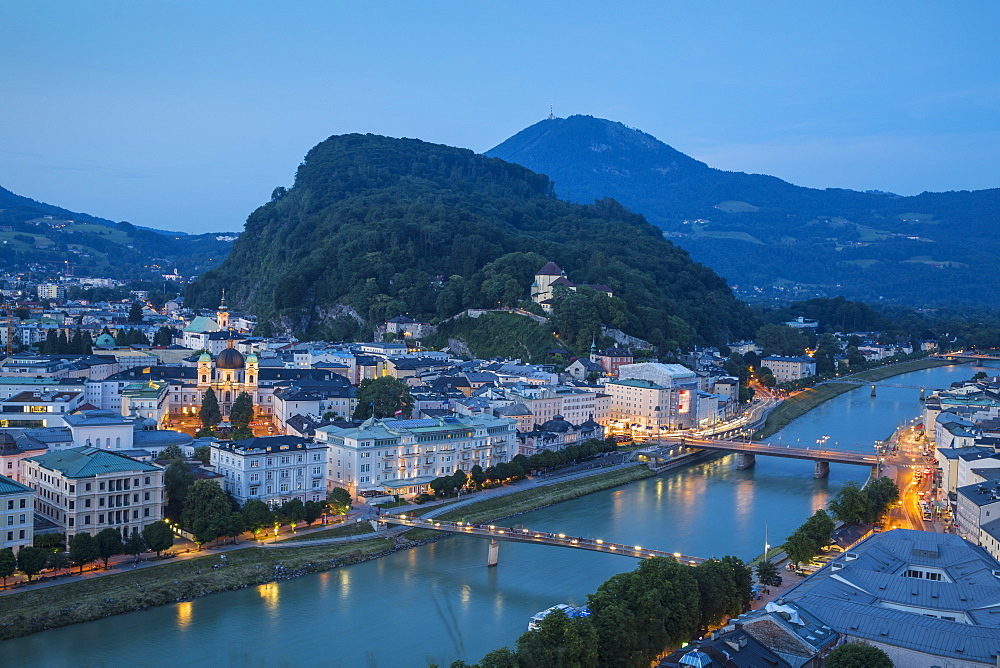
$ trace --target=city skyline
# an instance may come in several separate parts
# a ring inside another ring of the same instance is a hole
[[[0,33],[7,57],[0,78],[8,95],[0,120],[6,130],[0,153],[0,185],[17,193],[74,210],[145,226],[184,231],[232,231],[280,185],[289,186],[305,152],[330,135],[357,132],[414,137],[482,152],[548,115],[550,102],[557,116],[587,114],[623,122],[719,169],[772,174],[801,186],[888,190],[901,194],[996,187],[1000,55],[989,43],[1000,18],[1000,9],[983,1],[955,7],[868,7],[857,2],[824,10],[774,2],[750,11],[735,2],[706,7],[644,3],[610,16],[599,3],[556,3],[530,11],[442,2],[429,7],[392,3],[371,7],[309,3],[276,10],[262,3],[241,4],[239,12],[223,5],[182,3],[166,7],[57,3],[9,6],[0,11]]]

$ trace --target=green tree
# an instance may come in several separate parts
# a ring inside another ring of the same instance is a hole
[[[881,649],[863,643],[846,643],[836,648],[827,655],[823,661],[824,668],[893,668],[894,665],[889,656]]]
[[[734,572],[729,566],[716,559],[710,559],[695,567],[692,571],[698,583],[700,598],[700,619],[699,626],[705,628],[716,625],[730,616],[734,616],[742,612],[742,595],[737,589]]]
[[[857,484],[852,481],[844,485],[834,498],[829,502],[829,508],[835,518],[847,524],[871,522],[875,517],[876,513],[870,497],[864,492],[858,488]]]
[[[478,464],[471,467],[469,476],[472,484],[476,489],[481,488],[486,481],[486,477],[482,467]]]
[[[899,490],[894,480],[887,477],[881,477],[870,482],[863,490],[871,502],[874,516],[873,520],[883,513],[888,507],[899,499]]]
[[[146,551],[147,545],[142,533],[138,531],[133,531],[125,542],[123,548],[123,553],[133,556],[137,562],[139,555]]]
[[[262,501],[257,499],[253,499],[248,501],[241,510],[247,528],[256,538],[261,530],[271,526],[274,522],[274,514],[268,505]]]
[[[44,549],[31,546],[25,546],[20,548],[17,554],[17,562],[18,568],[23,574],[27,576],[29,581],[46,567],[48,560],[48,552]]]
[[[153,346],[166,347],[171,345],[174,337],[180,333],[175,329],[170,327],[160,327],[154,336],[152,344]]]
[[[784,545],[784,549],[789,559],[792,563],[799,564],[807,563],[815,556],[818,550],[818,546],[816,542],[800,528],[789,537]]]
[[[221,422],[222,417],[217,398],[211,386],[205,392],[199,412],[199,418],[205,430],[211,430]]]
[[[184,454],[179,444],[171,443],[164,448],[160,453],[158,457],[161,460],[172,461],[176,459],[184,459]]]
[[[758,582],[765,585],[770,585],[779,574],[776,565],[765,559],[757,563],[756,568],[755,567]]]
[[[351,508],[353,499],[347,490],[339,487],[335,487],[328,493],[327,500],[327,504],[335,515],[346,515]]]
[[[205,465],[210,464],[211,456],[211,448],[206,445],[200,445],[196,447],[195,446],[193,454],[194,458],[200,461]]]
[[[0,550],[0,577],[3,581],[3,587],[6,588],[6,579],[14,575],[17,569],[17,560],[11,548],[4,548]]]
[[[100,558],[100,549],[96,540],[90,533],[85,532],[81,532],[76,534],[69,539],[69,546],[70,558],[75,564],[79,565],[81,575],[85,565],[94,561]]]
[[[834,521],[825,510],[819,509],[811,516],[806,521],[799,529],[812,540],[819,549],[830,544],[835,525]]]
[[[121,538],[121,534],[114,528],[108,527],[98,532],[95,539],[97,543],[100,557],[103,561],[104,568],[107,569],[109,559],[113,556],[121,553],[124,547]]]
[[[254,418],[254,410],[252,398],[247,392],[241,392],[236,398],[230,410],[230,422],[237,431],[242,430],[248,430],[250,424]]]
[[[65,548],[65,535],[60,533],[51,533],[49,534],[35,534],[33,542],[33,546],[47,549],[61,549]]]
[[[516,653],[519,665],[530,668],[565,667],[594,668],[598,667],[598,640],[596,631],[588,618],[569,618],[561,609],[550,613],[539,622],[536,629],[522,634],[518,640]]]
[[[164,472],[164,483],[167,500],[165,512],[165,516],[175,521],[180,520],[190,488],[195,483],[195,476],[192,470],[183,460],[174,459]]]
[[[69,557],[63,550],[46,550],[47,558],[46,568],[56,571],[66,567],[69,562]]]
[[[728,555],[721,558],[721,562],[730,569],[736,588],[736,592],[740,602],[739,609],[737,614],[749,609],[753,601],[753,574],[751,568],[738,557]]]
[[[516,653],[507,647],[504,647],[487,653],[477,664],[478,668],[522,668]]]
[[[282,516],[288,524],[294,526],[305,520],[305,508],[303,502],[299,499],[291,499],[283,504],[280,512]]]
[[[758,348],[762,350],[762,357],[769,355],[796,356],[803,355],[808,343],[808,338],[796,329],[784,325],[768,324],[763,326],[757,331],[755,339]]]
[[[174,534],[170,527],[166,522],[161,520],[150,524],[143,528],[142,532],[142,536],[149,549],[156,552],[158,557],[165,551],[170,549],[174,543]]]
[[[229,535],[226,530],[229,528],[233,511],[229,496],[212,480],[197,480],[189,489],[181,516],[182,525],[188,528],[195,536],[195,541],[200,545],[222,536]]]
[[[304,505],[304,515],[303,519],[308,527],[321,516],[323,512],[322,504],[314,501],[306,501]]]
[[[131,303],[128,315],[128,322],[137,323],[141,322],[143,319],[143,310],[141,302],[137,300]]]
[[[411,417],[414,404],[414,400],[406,383],[391,376],[383,376],[378,378],[362,380],[356,392],[357,406],[353,415],[354,420],[365,420],[373,416],[380,418],[390,417],[401,410],[404,417]]]

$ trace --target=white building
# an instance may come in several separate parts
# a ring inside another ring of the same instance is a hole
[[[327,444],[293,436],[268,436],[236,441],[215,442],[211,446],[211,463],[222,476],[223,489],[229,492],[242,504],[253,499],[261,500],[271,506],[278,506],[293,499],[304,501],[321,501],[326,498],[327,462]]]
[[[329,445],[329,483],[356,491],[385,489],[401,494],[415,494],[426,490],[428,483],[435,478],[461,469],[467,472],[477,464],[484,469],[510,460],[516,452],[516,420],[485,415],[476,417],[453,416],[413,420],[369,419],[356,428],[323,427],[316,430],[316,440]]]
[[[38,284],[38,295],[39,299],[64,299],[67,291],[63,285],[46,283],[46,284]]]
[[[0,549],[11,548],[15,553],[22,547],[32,545],[33,539],[34,513],[34,494],[33,490],[0,474]]]
[[[770,356],[760,359],[761,367],[768,367],[778,382],[788,382],[815,375],[816,371],[816,365],[812,358],[806,356],[792,357]]]
[[[21,463],[22,480],[35,492],[35,511],[58,526],[69,538],[81,531],[95,534],[107,527],[118,529],[124,538],[163,518],[164,494],[163,469],[104,449],[83,446],[23,459]]]

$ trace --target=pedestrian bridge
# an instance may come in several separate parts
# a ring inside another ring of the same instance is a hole
[[[673,558],[684,564],[693,566],[702,563],[706,559],[683,555],[678,552],[669,552],[597,539],[531,530],[523,527],[503,527],[495,525],[484,525],[465,522],[454,522],[402,515],[384,515],[372,521],[377,524],[396,525],[467,535],[477,536],[491,539],[488,561],[488,566],[495,566],[498,559],[498,541],[505,541],[538,544],[600,552],[642,559],[660,557]]]
[[[816,462],[814,476],[820,478],[828,476],[830,463],[861,465],[875,467],[879,467],[880,459],[874,452],[868,454],[825,448],[794,447],[790,445],[747,442],[690,437],[683,437],[678,440],[680,446],[708,450],[715,450],[738,453],[737,468],[742,469],[751,468],[755,463],[755,456],[760,455],[811,460]]]

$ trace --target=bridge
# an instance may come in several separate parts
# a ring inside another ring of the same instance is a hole
[[[1000,361],[1000,352],[979,353],[970,351],[956,351],[958,352],[941,353],[937,353],[931,356],[943,359],[952,360],[975,361]]]
[[[731,452],[738,454],[737,465],[738,470],[754,467],[756,455],[760,455],[811,460],[815,462],[814,478],[822,478],[828,476],[830,463],[861,465],[875,467],[880,466],[880,459],[876,453],[866,454],[834,449],[801,447],[782,444],[771,444],[700,438],[682,437],[677,443],[684,447]]]
[[[532,530],[525,528],[505,527],[459,522],[445,521],[402,514],[398,516],[392,515],[385,515],[373,520],[373,524],[398,525],[487,538],[491,540],[488,556],[487,566],[495,566],[498,562],[499,541],[519,542],[586,550],[643,559],[658,557],[669,557],[691,566],[702,563],[705,559],[638,546],[582,537],[577,537]]]
[[[849,384],[857,386],[871,384],[871,397],[876,397],[876,387],[885,387],[911,389],[917,389],[920,391],[919,400],[922,401],[925,399],[926,388],[921,386],[887,383],[876,381],[871,381],[848,377],[846,378],[824,380],[819,384]]]

